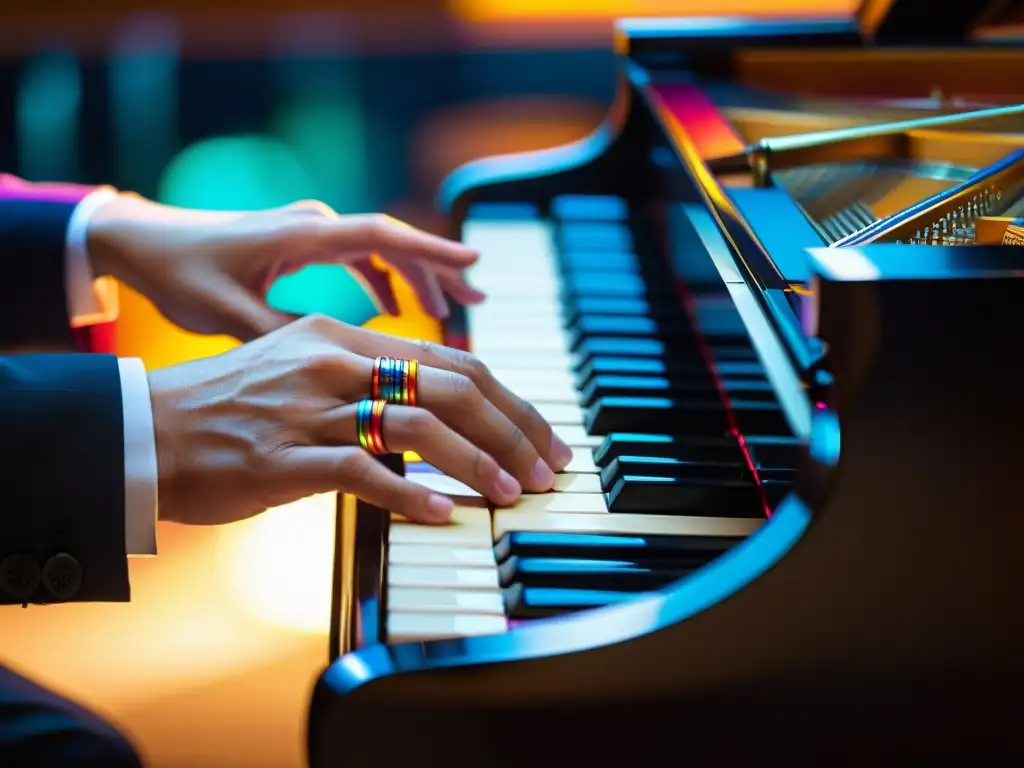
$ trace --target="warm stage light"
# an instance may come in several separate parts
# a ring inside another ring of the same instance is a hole
[[[855,10],[859,0],[561,0],[557,3],[550,0],[449,0],[453,14],[466,22],[489,23],[536,20],[606,19],[628,17],[661,16],[703,16],[748,15],[768,16],[849,14]]]
[[[329,626],[336,494],[331,493],[311,497],[273,509],[254,519],[223,529],[217,555],[217,578],[225,580],[231,598],[242,612],[260,622],[295,631],[324,634]]]

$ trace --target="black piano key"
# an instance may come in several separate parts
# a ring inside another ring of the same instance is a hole
[[[591,297],[624,298],[644,298],[664,302],[670,301],[674,294],[666,282],[650,283],[642,280],[624,279],[637,277],[626,273],[617,273],[621,279],[610,279],[609,275],[616,273],[607,273],[606,274],[578,275],[575,280],[563,280],[559,298],[567,307],[582,298]]]
[[[634,239],[630,230],[626,224],[605,222],[566,222],[557,229],[558,246],[561,252],[568,253],[575,251],[611,251],[630,252],[634,251]]]
[[[511,202],[507,203],[476,203],[468,208],[466,219],[510,221],[523,220],[537,220],[540,216],[540,211],[534,204],[522,202]]]
[[[687,479],[699,482],[717,483],[723,481],[735,481],[755,485],[752,473],[744,461],[719,462],[690,461],[670,458],[635,456],[620,456],[601,470],[600,477],[603,490],[608,493],[614,486],[618,478],[628,476],[673,479]]]
[[[718,398],[687,399],[648,397],[610,397],[601,399],[585,411],[585,427],[590,435],[603,435],[612,432],[632,431],[671,434],[692,434],[706,436],[719,436],[728,432],[729,426],[722,403]]]
[[[782,408],[774,398],[768,401],[748,398],[732,397],[730,401],[730,409],[737,428],[741,434],[770,434],[785,435],[791,433],[791,429]]]
[[[655,366],[647,370],[650,372],[663,372],[664,364],[657,359],[664,356],[669,346],[662,340],[650,338],[589,337],[580,350],[581,364],[591,357],[613,357],[648,358],[650,366]]]
[[[760,490],[755,483],[740,481],[705,481],[686,478],[668,478],[647,476],[625,475],[618,478],[606,497],[610,512],[631,514],[673,514],[736,517],[756,517],[764,515]]]
[[[592,336],[607,337],[624,336],[693,339],[697,343],[688,325],[680,319],[670,321],[650,316],[630,316],[585,314],[569,325],[568,330],[573,338],[579,340]]]
[[[591,381],[598,376],[607,375],[647,375],[680,378],[692,378],[707,377],[710,381],[710,374],[703,360],[697,352],[693,351],[685,355],[681,352],[672,355],[668,362],[664,359],[643,357],[618,357],[594,355],[588,355],[589,344],[584,344],[576,353],[582,359],[574,375],[575,387],[580,391],[584,391]]]
[[[788,483],[793,484],[796,479],[797,469],[792,467],[768,467],[756,466],[758,476],[762,482]]]
[[[736,540],[719,537],[704,537],[657,535],[644,536],[615,534],[588,534],[553,532],[506,532],[495,546],[495,553],[500,563],[514,555],[521,557],[551,557],[599,560],[603,559],[622,560],[669,560],[683,567],[699,567],[706,564],[733,546]]]
[[[515,584],[504,590],[506,613],[512,620],[526,620],[546,618],[622,603],[635,598],[635,593],[624,591],[589,589],[568,589],[544,587],[526,587],[520,584]]]
[[[637,256],[633,253],[622,251],[576,251],[558,255],[558,263],[559,271],[564,275],[571,275],[591,271],[610,273],[618,272],[633,274],[639,274],[641,270],[641,265]]]
[[[644,456],[679,459],[685,461],[726,462],[741,461],[745,458],[738,442],[732,435],[704,438],[676,435],[663,435],[620,432],[608,434],[593,452],[594,460],[598,467],[604,467],[620,456]]]
[[[629,353],[621,355],[606,355],[594,352],[595,346],[610,347],[603,339],[597,343],[589,337],[575,350],[580,359],[576,369],[577,387],[582,390],[592,377],[599,375],[647,375],[683,378],[710,374],[705,361],[699,350],[684,344],[676,345],[660,340],[666,349],[665,355],[661,357],[635,356]],[[765,380],[765,372],[759,362],[738,360],[715,364],[715,370],[720,378],[731,380],[748,379]],[[622,347],[632,344],[636,337],[623,338]]]
[[[775,392],[768,381],[748,380],[722,380],[716,383],[714,379],[707,375],[681,378],[637,376],[599,375],[590,378],[580,392],[580,404],[587,408],[603,397],[628,396],[653,396],[682,398],[695,396],[704,397],[721,397],[720,391],[724,391],[730,398],[771,403],[776,402]]]
[[[586,297],[582,297],[563,307],[563,316],[569,324],[581,317],[593,315],[600,316],[652,317],[660,319],[672,319],[681,321],[686,318],[680,308],[670,302],[661,302],[653,304],[644,298]]]
[[[732,303],[717,302],[711,303],[696,302],[691,309],[691,316],[694,328],[707,339],[731,339],[748,341],[749,337],[744,321]]]
[[[622,376],[612,375],[599,375],[591,378],[580,391],[580,405],[586,408],[594,405],[600,398],[639,396],[680,397],[696,395],[703,397],[713,397],[719,394],[712,379],[707,376],[686,380],[674,380],[664,377]]]
[[[716,360],[715,365],[715,370],[718,376],[722,378],[754,377],[760,379],[766,378],[766,372],[760,361],[755,358],[754,360],[744,359],[734,359]],[[715,348],[712,348],[712,357],[715,357]]]
[[[767,480],[762,482],[762,490],[764,494],[766,503],[770,509],[775,509],[783,499],[793,491],[794,487],[792,482],[777,480]]]
[[[753,464],[758,467],[799,467],[800,455],[802,450],[798,438],[788,435],[768,435],[744,434],[744,442]]]
[[[569,558],[522,558],[513,555],[498,567],[500,582],[505,587],[518,584],[528,587],[583,588],[606,589],[621,591],[647,591],[657,589],[688,574],[694,570],[669,561],[592,560]]]
[[[566,222],[591,221],[605,222],[610,221],[624,221],[628,219],[629,213],[629,207],[625,200],[619,197],[613,196],[579,195],[561,195],[552,199],[550,206],[550,213],[553,218]]]
[[[598,271],[594,269],[590,269],[577,272],[571,272],[563,277],[562,285],[567,291],[574,290],[581,296],[616,297],[630,297],[645,296],[648,287],[643,277],[635,273],[619,271]]]

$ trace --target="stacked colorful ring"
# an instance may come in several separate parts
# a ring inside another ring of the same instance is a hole
[[[360,445],[369,452],[375,454],[384,454],[388,453],[383,435],[383,414],[387,401],[380,399],[364,399],[357,404],[356,429]]]
[[[398,359],[387,357],[377,357],[374,363],[371,384],[371,397],[375,400],[383,400],[389,403],[402,405],[415,406],[417,402],[418,384],[418,362],[414,360]]]

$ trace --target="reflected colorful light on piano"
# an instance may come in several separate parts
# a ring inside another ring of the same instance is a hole
[[[687,128],[687,135],[701,157],[707,159],[732,155],[744,150],[744,144],[732,127],[725,119],[719,109],[714,106],[705,93],[695,86],[686,84],[660,84],[651,87],[658,100],[658,107],[679,124],[685,124]]]

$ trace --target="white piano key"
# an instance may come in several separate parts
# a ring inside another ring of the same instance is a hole
[[[558,385],[539,382],[529,383],[525,381],[515,385],[505,385],[522,399],[533,404],[546,402],[570,405],[579,404],[579,394],[573,386],[569,384]]]
[[[663,515],[619,514],[580,514],[541,512],[528,513],[510,509],[499,509],[494,512],[494,534],[495,542],[507,532],[561,532],[586,534],[659,535],[725,538],[739,540],[755,533],[765,521],[760,519]]]
[[[500,584],[497,568],[472,567],[460,568],[437,566],[388,565],[387,574],[389,587],[414,587],[464,589],[500,589]]]
[[[534,316],[549,318],[561,318],[562,314],[558,302],[553,302],[548,298],[538,298],[532,295],[527,297],[506,298],[490,296],[482,304],[467,308],[467,317],[472,318],[478,315],[485,317],[505,315],[513,317]]]
[[[481,548],[468,548],[390,543],[388,549],[388,563],[394,565],[442,566],[449,567],[497,567],[493,550]]]
[[[428,613],[505,615],[504,597],[500,591],[492,590],[459,590],[389,587],[387,594],[387,613]]]
[[[556,301],[561,289],[556,276],[552,273],[538,272],[537,267],[532,268],[527,264],[523,264],[513,273],[480,273],[469,276],[470,282],[489,295],[500,296],[519,296]]]
[[[485,354],[496,351],[507,351],[557,353],[568,356],[570,352],[568,343],[564,335],[531,336],[528,332],[519,332],[511,330],[503,334],[496,331],[486,331],[480,334],[471,334],[470,345],[473,351],[477,356],[481,357]]]
[[[563,316],[558,303],[550,303],[546,300],[524,299],[504,300],[488,296],[487,300],[479,305],[467,308],[467,318],[472,321],[507,320],[516,320],[529,318],[551,322],[562,322]]]
[[[553,425],[582,425],[584,416],[582,409],[578,406],[573,404],[559,403],[537,403],[535,406],[540,415],[549,423]]]
[[[600,436],[589,435],[582,425],[555,425],[553,429],[556,435],[573,448],[593,448],[601,445],[604,438]]]
[[[541,255],[551,258],[554,251],[551,225],[543,220],[525,221],[493,221],[470,219],[463,224],[462,241],[480,253],[481,259],[469,269],[486,268],[489,258],[499,262],[510,263],[522,256]]]
[[[486,333],[491,334],[503,332],[507,332],[509,328],[514,328],[521,332],[527,332],[539,335],[555,335],[564,333],[561,321],[556,319],[522,316],[517,318],[491,315],[482,317],[477,316],[470,319],[470,328],[471,334]]]
[[[423,613],[395,613],[387,616],[387,641],[391,644],[395,644],[467,637],[501,634],[507,631],[507,620],[502,616],[461,614]]]
[[[547,371],[535,369],[525,369],[508,366],[499,368],[493,367],[489,368],[495,379],[512,389],[519,387],[532,387],[545,386],[575,389],[573,377],[569,371]]]
[[[573,448],[573,457],[563,471],[567,473],[599,473],[600,469],[594,464],[592,449],[588,448]]]
[[[466,546],[470,547],[491,546],[488,537],[490,526],[490,513],[483,499],[459,499],[454,508],[451,520],[446,525],[427,525],[410,522],[394,513],[389,528],[389,543],[394,544],[412,544],[446,546]]]
[[[556,475],[553,491],[560,493],[593,494],[598,494],[602,493],[600,478],[599,474],[572,474],[563,472]]]
[[[455,497],[464,497],[468,498],[483,497],[480,493],[461,481],[446,475],[434,472],[407,472],[406,477],[411,481],[438,493]]]
[[[563,372],[571,372],[577,363],[576,357],[569,353],[548,351],[531,354],[527,351],[519,350],[488,349],[482,352],[476,352],[477,357],[490,368],[504,368],[515,367],[540,371]]]
[[[524,494],[510,506],[501,508],[503,513],[529,514],[552,513],[587,514],[608,514],[607,501],[602,493],[575,493],[550,492],[541,494]]]

